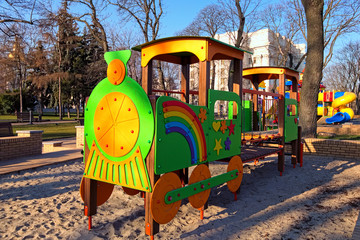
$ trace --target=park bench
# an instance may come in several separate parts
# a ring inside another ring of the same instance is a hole
[[[29,113],[31,112],[18,112],[16,113],[17,115],[17,122],[30,122],[37,121],[38,121],[38,118],[34,118],[32,114]],[[31,121],[30,120],[30,115],[31,117]]]
[[[83,126],[84,124],[84,119],[77,118],[75,119],[78,123],[79,124],[81,125],[79,126]]]
[[[58,147],[61,147],[63,143],[62,141],[44,141],[43,143],[42,141],[43,149],[43,153],[56,151],[57,146]]]
[[[0,122],[0,137],[6,137],[15,135],[13,133],[13,131],[12,126],[10,122]]]

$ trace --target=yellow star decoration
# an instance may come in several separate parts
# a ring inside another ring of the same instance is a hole
[[[222,141],[221,137],[219,140],[215,139],[216,144],[214,150],[215,151],[217,151],[217,155],[219,155],[219,151],[224,148],[221,146],[221,139]]]
[[[206,109],[200,108],[200,112],[198,116],[202,124],[207,118],[206,113]]]

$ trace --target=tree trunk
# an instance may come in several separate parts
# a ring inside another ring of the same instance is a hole
[[[62,108],[61,93],[61,77],[58,78],[59,90],[58,88],[59,94],[58,98],[59,112],[59,120],[62,120]]]
[[[211,64],[212,64],[211,83],[210,87],[211,89],[215,89],[215,83],[216,69],[216,65],[214,61],[212,61]]]
[[[20,98],[19,96],[20,100],[19,98],[20,104],[20,113],[24,112],[23,111],[23,101],[22,88],[22,84],[21,75],[20,78],[20,86],[19,90]]]
[[[323,14],[324,0],[302,0],[305,11],[307,23],[307,56],[306,67],[304,73],[301,92],[300,111],[300,122],[302,127],[303,137],[316,137],[317,125],[317,103],[320,81],[321,83],[322,78],[324,35],[323,30]]]
[[[81,99],[82,99],[81,102],[81,106],[79,103],[79,107],[80,109],[79,110],[81,115],[83,117],[84,117],[85,107],[87,100],[87,98],[82,96]],[[82,111],[80,111],[80,110],[82,107]]]
[[[71,117],[70,110],[70,106],[71,105],[67,104],[67,111],[68,119],[72,118]]]
[[[240,1],[234,1],[238,14],[240,22],[239,21],[239,26],[237,31],[237,35],[235,43],[235,47],[240,48],[240,46],[243,40],[243,33],[246,17],[245,19],[244,13],[240,5]],[[234,60],[232,59],[229,66],[228,77],[228,89],[231,93],[233,90],[233,86]]]
[[[19,84],[19,90],[20,98],[19,96],[20,104],[20,113],[24,112],[23,111],[23,83],[21,67],[21,63],[20,56],[18,56],[18,63],[17,61],[18,66],[18,70]]]
[[[39,100],[39,115],[38,117],[40,118],[38,118],[40,122],[42,120],[43,112],[44,105],[43,102],[42,97],[43,97],[42,95],[44,94],[40,93]]]
[[[233,91],[233,83],[234,67],[234,61],[233,58],[230,62],[228,74],[228,91],[231,92]]]
[[[166,86],[164,76],[161,65],[161,62],[159,61],[157,61],[157,66],[158,74],[159,82],[162,86],[163,90],[166,90]]]
[[[76,118],[79,119],[80,117],[80,110],[79,103],[78,101],[75,107],[76,107]]]
[[[303,61],[304,61],[307,54],[305,54],[307,53],[303,54],[296,66],[294,68],[295,70],[299,70],[298,69]]]

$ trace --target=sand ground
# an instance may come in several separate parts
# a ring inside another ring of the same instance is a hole
[[[250,164],[246,166],[240,193],[237,201],[233,201],[233,196],[224,185],[212,189],[209,201],[209,207],[205,212],[204,220],[200,220],[199,211],[191,207],[187,200],[183,200],[179,212],[171,222],[160,227],[160,233],[155,236],[156,239],[315,239],[351,239],[360,209],[360,161],[329,157],[320,157],[305,155],[303,168],[292,168],[287,157],[285,173],[281,178],[277,171],[276,157],[270,157],[256,166]],[[83,171],[83,162],[73,161],[0,176],[0,239],[148,239],[144,232],[144,216],[143,199],[137,196],[128,196],[117,185],[109,201],[98,208],[98,212],[93,218],[93,230],[87,231],[87,219],[83,214],[83,204],[78,190]],[[209,165],[213,176],[227,171],[224,163],[217,163]]]

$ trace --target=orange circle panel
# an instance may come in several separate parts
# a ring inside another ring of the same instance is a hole
[[[139,134],[140,129],[138,112],[134,104],[130,98],[124,94],[119,92],[112,92],[103,97],[100,101],[96,109],[94,117],[94,130],[96,139],[101,149],[107,154],[114,157],[120,157],[125,155],[131,151],[136,144]]]
[[[114,185],[109,183],[98,181],[97,182],[97,201],[96,199],[97,206],[99,206],[106,202],[110,197],[113,191],[114,187]],[[84,176],[81,181],[80,188],[80,194],[83,201],[84,201],[85,195],[85,181]]]
[[[111,83],[115,85],[119,85],[124,79],[126,70],[124,65],[122,61],[118,59],[113,59],[109,64],[107,70],[107,75],[108,79]]]
[[[153,192],[150,203],[150,207],[154,220],[160,224],[164,224],[167,223],[173,219],[177,213],[179,209],[181,204],[181,200],[175,202],[170,204],[165,204],[165,195],[169,192],[176,189],[181,188],[181,182],[178,176],[175,173],[171,172],[163,175],[160,178],[156,183]]]
[[[140,191],[140,190],[129,188],[123,186],[122,188],[125,193],[131,196],[135,195],[141,192]]]
[[[211,178],[211,176],[209,168],[205,164],[201,164],[201,165],[196,166],[191,175],[189,179],[189,185],[193,184],[200,181]],[[211,189],[207,189],[209,190],[206,190],[191,196],[188,199],[191,205],[195,208],[201,208],[205,204],[209,197]]]
[[[237,169],[239,173],[238,174],[237,178],[234,179],[227,182],[228,189],[232,192],[235,193],[239,188],[241,184],[243,176],[243,164],[241,159],[239,156],[235,156],[233,157],[232,157],[228,165],[227,172]]]

